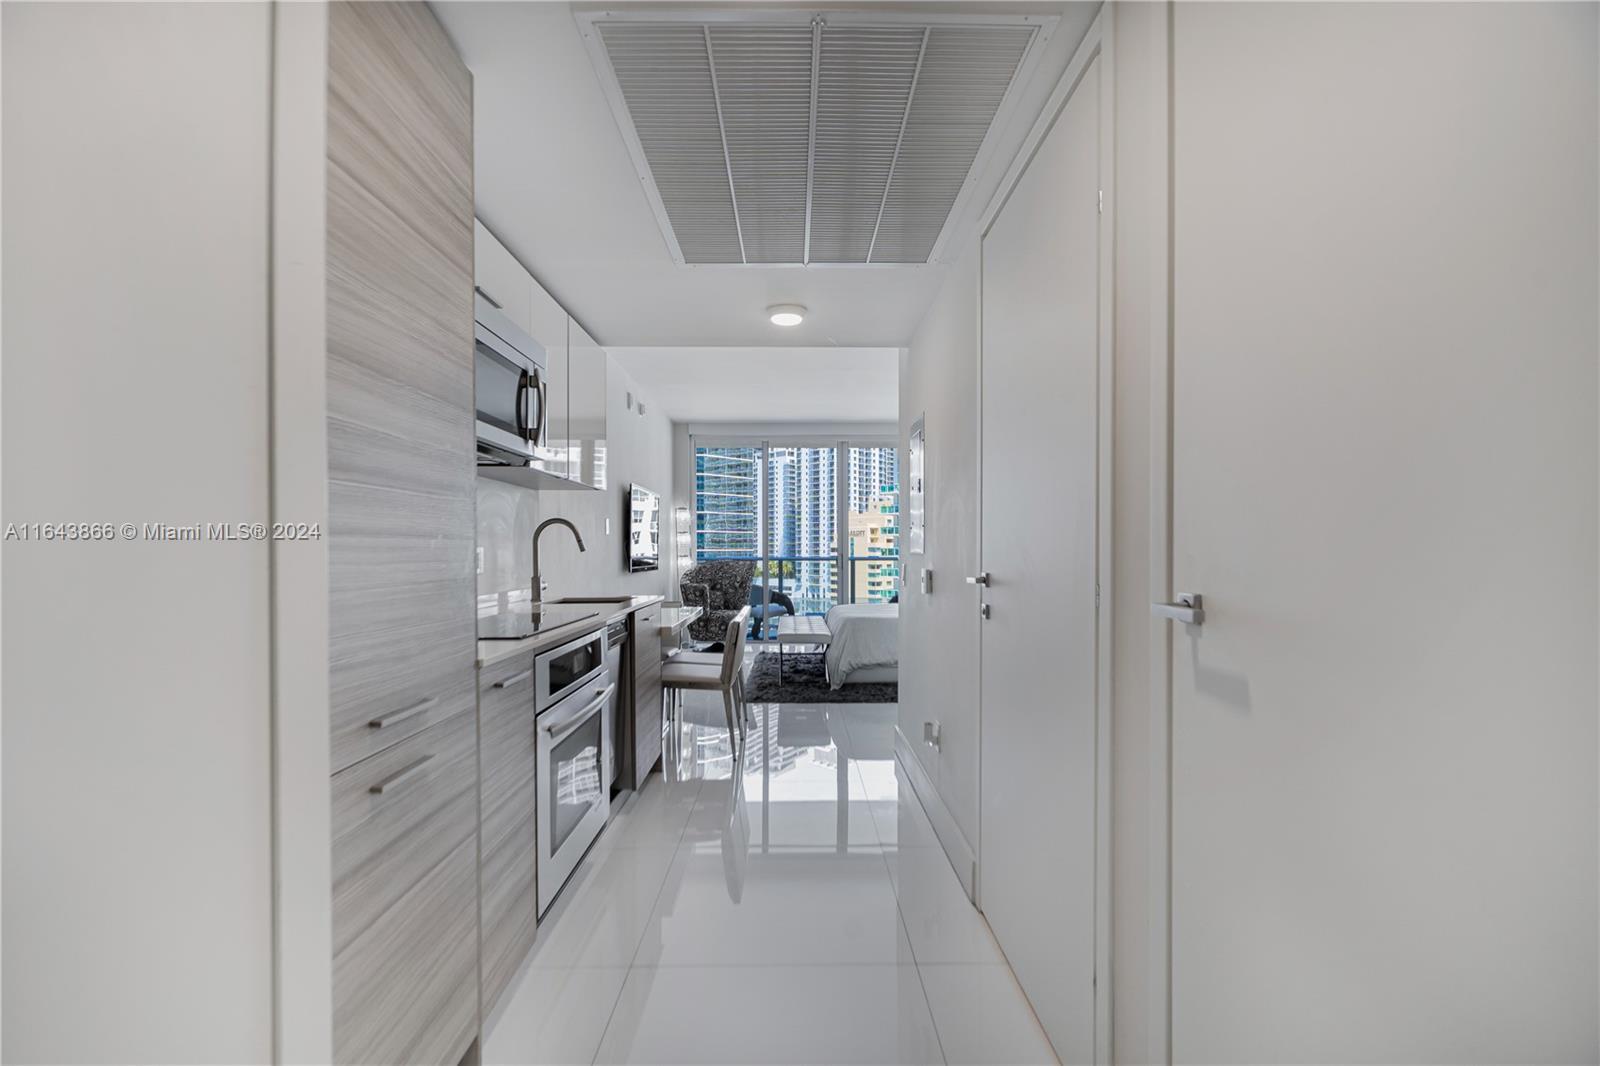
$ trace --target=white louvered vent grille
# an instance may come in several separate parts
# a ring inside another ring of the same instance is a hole
[[[679,257],[688,264],[801,264],[924,263],[935,250],[1038,29],[1036,20],[915,24],[911,22],[663,20],[633,16],[596,19],[600,62],[608,61],[620,120]]]

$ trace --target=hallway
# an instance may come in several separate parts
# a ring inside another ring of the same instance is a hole
[[[485,1063],[645,1062],[650,1063],[773,1062],[1031,1063],[1056,1061],[983,919],[967,900],[893,754],[895,704],[757,704],[741,781],[736,781],[720,709],[692,702],[668,738],[668,768],[618,813],[544,920],[527,970],[488,1029]]]

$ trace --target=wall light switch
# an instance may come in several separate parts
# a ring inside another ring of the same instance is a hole
[[[925,742],[936,750],[940,750],[942,742],[940,722],[936,721],[926,721],[924,725],[923,738]]]
[[[476,573],[480,575],[484,573],[484,549],[481,545],[476,548]]]
[[[611,520],[609,517],[604,520],[604,532],[608,537],[611,533]]]
[[[931,594],[933,590],[933,572],[928,568],[921,568],[919,576],[919,585],[921,593],[925,595]]]

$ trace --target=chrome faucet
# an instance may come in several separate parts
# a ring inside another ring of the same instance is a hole
[[[580,552],[587,551],[578,529],[568,520],[557,516],[542,521],[536,529],[532,539],[532,607],[535,614],[539,613],[542,602],[542,591],[544,586],[541,573],[539,547],[540,538],[548,526],[554,525],[564,526],[570,530],[575,539]]]

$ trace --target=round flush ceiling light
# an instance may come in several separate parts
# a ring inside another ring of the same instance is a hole
[[[803,305],[793,304],[776,304],[768,307],[767,312],[772,323],[781,327],[792,327],[800,324],[803,320],[807,310]]]

